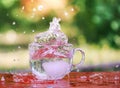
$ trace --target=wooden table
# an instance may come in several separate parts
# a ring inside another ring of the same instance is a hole
[[[34,75],[31,73],[25,72],[27,73],[13,73],[15,74],[7,73],[0,73],[0,88],[120,88],[120,73],[119,71],[117,72],[72,72],[68,75],[66,75],[63,79],[55,81],[49,80],[44,81],[42,80],[38,80],[35,75]]]

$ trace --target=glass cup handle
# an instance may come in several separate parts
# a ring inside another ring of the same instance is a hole
[[[78,48],[76,48],[74,49],[74,53],[77,51],[79,51],[82,55],[80,62],[78,64],[74,65],[76,69],[80,69],[78,68],[84,63],[85,59],[85,53],[82,49]]]

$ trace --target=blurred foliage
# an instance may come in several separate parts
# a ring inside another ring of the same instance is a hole
[[[113,63],[117,61],[118,62],[120,57],[119,55],[120,51],[115,49],[119,49],[120,49],[120,0],[58,0],[62,3],[59,5],[64,4],[61,2],[66,2],[68,3],[62,6],[66,8],[62,8],[62,10],[64,11],[58,10],[59,4],[57,8],[56,5],[51,8],[47,7],[49,11],[46,12],[45,15],[40,13],[36,15],[40,18],[35,17],[32,17],[33,13],[30,14],[28,12],[24,13],[24,4],[33,12],[36,10],[34,8],[33,4],[30,6],[33,6],[33,7],[29,7],[29,4],[31,4],[31,1],[36,1],[35,3],[39,4],[38,2],[43,0],[0,0],[0,53],[0,58],[6,58],[4,59],[0,59],[0,69],[4,69],[3,67],[9,68],[12,69],[18,68],[21,66],[22,68],[29,67],[28,50],[25,48],[28,48],[28,43],[33,40],[32,39],[35,34],[41,31],[45,31],[49,26],[48,24],[54,16],[56,17],[60,17],[64,16],[62,20],[65,22],[61,22],[62,30],[68,37],[69,38],[69,42],[76,46],[83,47],[86,53],[86,58],[90,58],[86,60],[86,64],[89,65],[95,65],[95,69],[94,67],[90,69],[90,66],[87,70],[93,70],[99,71],[103,70],[104,66],[102,65],[103,67],[100,66],[96,67],[97,64],[102,64],[111,62]],[[119,64],[117,63],[118,64],[113,67],[107,68],[104,69],[113,70],[119,70],[120,68]],[[72,61],[77,64],[79,60],[80,55],[76,55],[76,60]],[[57,0],[50,0],[53,1],[49,3],[51,7]],[[46,18],[43,20],[42,16]],[[111,47],[114,48],[114,49],[111,49]]]
[[[94,43],[102,45],[106,44],[106,43],[112,47],[116,48],[120,48],[120,1],[118,0],[90,0],[92,1],[88,0],[73,0],[72,4],[77,6],[79,8],[79,12],[76,14],[75,19],[75,24],[77,24],[77,26],[81,29],[80,31],[81,33],[81,30],[84,35],[88,43]]]
[[[93,43],[98,44],[102,46],[105,44],[107,44],[115,48],[120,48],[120,0],[81,0],[72,0],[67,3],[71,5],[72,5],[78,9],[78,11],[74,17],[74,21],[71,23],[76,26],[77,26],[79,30],[79,34],[83,34],[88,44],[89,43]],[[51,19],[55,14],[49,15],[46,20],[33,21],[28,19],[27,20],[24,14],[25,13],[21,13],[21,8],[22,8],[20,0],[0,0],[0,32],[2,32],[6,31],[10,29],[14,30],[17,32],[21,32],[26,31],[26,33],[31,33],[31,32],[34,28],[37,32],[39,28],[44,30],[44,29],[49,26],[48,24]],[[77,38],[79,42],[79,35],[75,37]],[[15,26],[14,24],[15,21]]]
[[[25,31],[27,33],[31,33],[31,32],[34,28],[36,31],[40,29],[44,29],[47,28],[45,27],[50,25],[47,25],[49,23],[50,19],[49,20],[50,16],[49,18],[48,16],[46,20],[40,20],[36,22],[35,23],[33,18],[32,20],[27,19],[27,18],[23,12],[22,13],[22,9],[21,0],[5,0],[7,1],[3,0],[0,0],[0,14],[1,12],[0,17],[0,32],[5,32],[11,29],[17,32],[23,32]],[[42,25],[41,23],[42,22]]]

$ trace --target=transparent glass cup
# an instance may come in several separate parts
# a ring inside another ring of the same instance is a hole
[[[84,51],[79,48],[73,48],[72,44],[66,44],[59,46],[61,45],[40,45],[36,43],[32,43],[28,45],[30,46],[29,47],[30,63],[31,69],[34,75],[35,74],[39,79],[46,80],[51,80],[62,79],[63,77],[74,69],[77,68],[84,63],[85,58],[85,54]],[[78,64],[74,65],[73,62],[73,58],[74,54],[77,51],[79,51],[81,55],[82,54],[81,60]]]

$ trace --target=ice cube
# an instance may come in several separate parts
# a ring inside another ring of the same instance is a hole
[[[66,62],[62,60],[58,60],[60,61],[52,61],[54,62],[50,61],[52,62],[46,62],[42,64],[44,65],[42,65],[46,73],[53,79],[59,79],[63,77],[68,73],[69,73],[70,69],[70,65]]]

